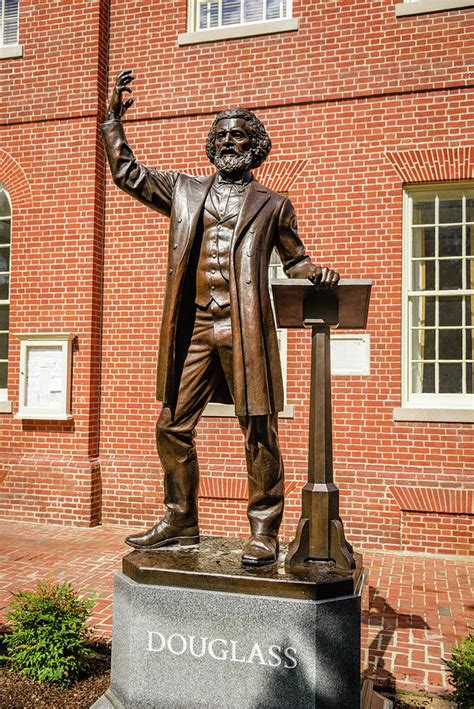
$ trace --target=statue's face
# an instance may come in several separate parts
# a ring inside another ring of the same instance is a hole
[[[249,151],[251,146],[251,140],[246,128],[247,120],[240,118],[222,119],[217,125],[215,145],[217,158],[222,158],[226,155],[240,156]]]

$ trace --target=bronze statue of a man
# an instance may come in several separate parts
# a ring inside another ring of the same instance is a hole
[[[199,541],[197,500],[199,471],[194,441],[194,430],[209,400],[233,403],[244,435],[249,493],[248,512],[251,534],[243,549],[242,565],[257,566],[274,562],[278,553],[277,536],[283,513],[283,466],[277,434],[277,414],[283,407],[283,389],[275,323],[269,296],[268,275],[270,256],[275,247],[288,277],[307,278],[320,288],[331,288],[340,278],[334,270],[315,266],[307,255],[297,233],[294,209],[288,198],[264,187],[254,179],[251,170],[264,163],[272,144],[261,121],[252,113],[241,108],[224,111],[214,118],[207,140],[206,153],[218,171],[210,177],[194,177],[180,172],[164,172],[139,165],[126,141],[121,119],[134,100],[123,101],[123,92],[131,93],[132,71],[119,73],[102,130],[113,180],[121,189],[171,219],[168,256],[168,275],[161,327],[156,396],[164,403],[157,425],[157,449],[164,471],[166,516],[149,530],[127,538],[127,544],[144,552],[172,544],[191,545]]]

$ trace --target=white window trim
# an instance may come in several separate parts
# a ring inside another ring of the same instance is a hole
[[[393,414],[394,420],[461,422],[474,422],[474,395],[464,394],[410,394],[410,373],[409,345],[410,341],[409,322],[408,293],[409,275],[411,267],[411,258],[412,240],[411,236],[412,206],[411,193],[424,191],[431,192],[435,190],[467,188],[466,182],[447,182],[442,185],[438,182],[413,186],[409,186],[403,190],[403,220],[402,295],[402,406],[394,409]]]
[[[22,57],[23,55],[23,49],[22,45],[15,44],[17,45],[0,45],[0,59],[5,59],[9,58]]]
[[[474,3],[470,0],[406,0],[402,3],[398,3],[395,7],[395,13],[396,17],[400,17],[439,12],[474,7]]]
[[[288,17],[280,19],[264,20],[201,30],[196,30],[195,0],[188,0],[187,27],[187,32],[182,34],[178,35],[178,45],[182,46],[191,44],[225,40],[292,31],[297,31],[299,28],[299,20],[292,17],[292,1],[288,0]]]
[[[10,274],[10,287],[11,285],[11,259],[12,245],[13,223],[13,211],[12,202],[8,191],[4,185],[0,181],[0,189],[2,189],[6,195],[10,206],[10,217],[5,217],[6,219],[10,219],[11,228],[10,235],[10,242],[9,246],[10,250],[10,265],[8,273]],[[8,400],[8,388],[0,388],[0,413],[11,413],[12,405]],[[8,304],[10,307],[10,288],[8,301],[0,301],[4,304]],[[9,339],[11,338],[11,332],[9,327],[7,331]],[[8,356],[7,361],[8,363]]]
[[[71,407],[72,354],[72,345],[75,335],[70,333],[29,333],[17,335],[20,340],[20,370],[19,393],[19,409],[14,418],[18,419],[49,420],[72,420]],[[59,406],[54,409],[33,408],[27,405],[27,365],[29,349],[39,347],[61,347],[63,385],[62,386],[62,396]]]
[[[19,28],[20,12],[20,3],[18,3],[17,26],[17,42],[14,44],[3,44],[3,18],[4,0],[0,0],[0,59],[5,58],[23,57],[23,47],[18,43],[20,26]]]

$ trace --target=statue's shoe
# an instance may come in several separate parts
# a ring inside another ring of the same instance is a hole
[[[136,549],[142,551],[151,551],[166,546],[178,544],[182,546],[191,546],[199,543],[199,526],[179,527],[162,520],[148,530],[140,534],[132,535],[126,538],[126,543]]]
[[[278,555],[279,547],[277,538],[271,535],[255,534],[250,537],[244,545],[241,561],[243,566],[258,566],[267,565],[276,562]]]

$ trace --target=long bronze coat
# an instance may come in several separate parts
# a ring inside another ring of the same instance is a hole
[[[295,213],[290,200],[266,188],[254,180],[247,190],[236,225],[231,245],[229,286],[233,345],[233,368],[235,407],[237,416],[266,414],[283,410],[283,387],[275,324],[269,295],[268,272],[272,249],[276,248],[286,273],[291,277],[307,277],[314,267],[305,253],[303,245],[297,234]],[[201,239],[203,206],[215,176],[195,177],[179,172],[161,172],[138,164],[126,141],[121,122],[113,119],[101,125],[106,150],[114,182],[122,189],[150,207],[170,218],[167,283],[161,328],[157,378],[157,398],[170,407],[176,400],[185,350],[193,323],[196,257]],[[224,391],[219,401],[232,404],[229,393]]]

